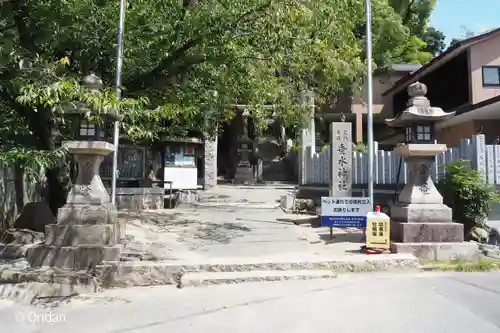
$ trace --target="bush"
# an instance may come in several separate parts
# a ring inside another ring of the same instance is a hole
[[[354,146],[353,151],[361,152],[363,153],[367,153],[368,151],[368,146],[361,142],[359,142]]]
[[[500,202],[500,196],[495,189],[484,181],[480,176],[479,172],[471,169],[469,161],[461,160],[444,166],[446,173],[438,182],[437,186],[443,197],[444,203],[453,209],[453,219],[457,222],[464,224],[464,229],[467,240],[475,240],[483,243],[487,241],[489,233],[489,228],[486,222],[491,209],[491,202]]]

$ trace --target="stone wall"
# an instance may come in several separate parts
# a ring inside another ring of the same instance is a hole
[[[217,185],[217,137],[212,141],[207,139],[204,143],[204,184],[205,188],[212,187]]]
[[[159,187],[154,187],[150,188],[116,188],[116,205],[118,210],[125,210],[136,211],[145,210],[164,209],[164,189]]]

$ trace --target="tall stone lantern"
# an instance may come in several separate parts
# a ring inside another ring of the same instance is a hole
[[[99,167],[105,156],[115,151],[115,146],[105,141],[101,124],[90,124],[85,121],[83,115],[87,110],[84,104],[76,103],[74,107],[68,108],[67,113],[74,118],[77,141],[63,141],[63,145],[74,158],[78,165],[78,176],[68,195],[66,204],[58,210],[57,219],[57,224],[46,225],[45,234],[45,243],[33,248],[28,251],[28,261],[32,267],[47,266],[73,270],[88,270],[105,261],[119,261],[122,249],[120,242],[125,229],[120,227],[117,221],[117,211],[115,205],[111,203],[109,194],[103,184],[99,174]],[[102,81],[96,76],[92,74],[83,79],[83,86],[92,91],[96,91],[102,87]]]
[[[394,154],[403,157],[410,173],[406,184],[399,196],[397,202],[391,206],[391,251],[396,252],[403,252],[412,253],[421,258],[435,260],[446,260],[451,258],[468,256],[476,251],[472,244],[463,242],[464,238],[463,224],[452,222],[452,209],[443,204],[443,199],[432,180],[431,173],[432,167],[436,157],[447,149],[447,145],[434,143],[435,137],[435,123],[454,117],[455,112],[446,113],[440,107],[432,107],[426,96],[427,86],[417,81],[408,87],[409,100],[406,109],[395,118],[386,120],[387,126],[405,128],[405,142],[397,146],[394,150]]]

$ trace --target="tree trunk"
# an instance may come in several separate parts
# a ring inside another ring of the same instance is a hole
[[[14,183],[15,189],[16,205],[16,209],[18,214],[20,213],[24,206],[25,187],[24,184],[24,173],[21,162],[17,161],[15,165],[14,172]]]
[[[60,179],[59,174],[60,176],[60,167],[55,169],[51,169],[46,172],[48,191],[47,190],[48,195],[47,196],[46,201],[55,217],[57,216],[57,212],[59,208],[63,206],[66,202],[67,192],[63,183]]]
[[[54,216],[57,216],[57,210],[66,203],[67,192],[65,184],[61,173],[62,169],[60,167],[47,170],[46,172],[47,186],[46,194],[44,199],[49,206]],[[31,120],[31,124],[35,134],[38,138],[38,149],[49,151],[53,151],[57,148],[52,135],[52,129],[54,125],[52,119],[52,115],[50,111],[44,110],[45,112],[41,111],[32,114]]]

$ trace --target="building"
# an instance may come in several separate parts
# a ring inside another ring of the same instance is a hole
[[[419,69],[401,78],[381,95],[385,103],[384,108],[391,110],[392,114],[382,112],[377,116],[385,118],[393,117],[400,111],[405,109],[408,98],[407,87],[418,80],[428,86],[427,96],[433,105],[441,107],[445,112],[456,111],[456,116],[449,120],[437,125],[436,136],[438,142],[452,146],[456,146],[461,138],[469,138],[474,134],[481,132],[486,135],[486,143],[490,144],[495,141],[500,134],[500,28],[490,32],[461,41],[450,48]],[[393,144],[404,141],[402,133],[395,133],[387,129],[376,133],[376,140],[383,144]]]
[[[317,115],[325,120],[326,122],[339,121],[342,114],[345,116],[346,120],[353,123],[353,140],[357,143],[366,141],[367,137],[366,127],[367,99],[367,89],[366,84],[359,95],[355,95],[348,88],[335,96],[335,100],[334,107],[325,106],[321,108]],[[397,82],[422,67],[420,64],[394,64],[391,72],[383,75],[375,75],[373,79],[373,102],[374,124],[374,132],[379,133],[386,130],[384,118],[392,118],[393,111],[390,97],[385,96],[384,92],[389,89]],[[318,142],[315,147],[322,146]],[[320,128],[318,123],[315,128]]]

